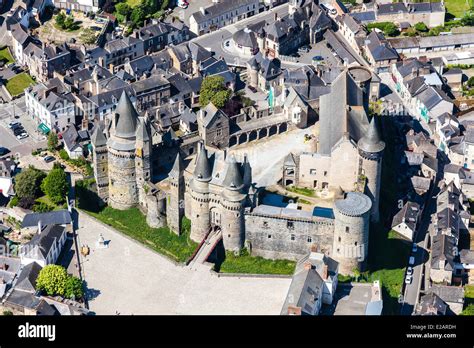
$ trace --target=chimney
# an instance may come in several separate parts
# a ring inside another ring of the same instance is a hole
[[[38,234],[40,234],[42,230],[42,226],[41,221],[40,219],[38,222]]]
[[[224,162],[227,158],[227,149],[226,147],[223,151]]]
[[[312,266],[311,262],[307,261],[304,263],[304,268],[305,270],[309,270],[313,267]]]
[[[327,280],[328,278],[328,266],[329,265],[325,264],[323,266],[322,272],[322,276],[323,280]]]
[[[316,244],[312,244],[310,249],[312,253],[314,252],[318,252],[317,247],[317,245]]]
[[[206,12],[204,8],[205,7],[200,7],[199,10],[203,16],[204,14],[205,16]]]
[[[274,14],[274,20],[277,21],[278,19],[278,14],[276,11]]]

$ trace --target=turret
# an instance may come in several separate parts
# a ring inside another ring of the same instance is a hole
[[[385,143],[381,139],[377,126],[375,117],[373,117],[369,124],[366,134],[358,141],[358,147],[361,160],[360,174],[366,179],[366,188],[365,192],[372,201],[372,209],[371,218],[373,222],[379,221],[379,201],[381,177],[382,159],[383,151],[385,147]]]
[[[372,203],[369,197],[362,193],[358,192],[348,192],[344,198],[336,201],[333,209],[335,218],[334,227],[333,253],[332,257],[339,262],[339,269],[340,273],[345,275],[352,274],[355,269],[360,270],[364,270],[368,253],[369,233],[369,219]]]
[[[96,183],[98,196],[105,202],[107,202],[109,193],[108,190],[109,183],[108,172],[108,161],[107,140],[104,134],[102,125],[98,124],[95,129],[91,138],[93,163],[94,176]]]
[[[139,201],[138,196],[138,187],[136,177],[136,163],[135,159],[136,153],[136,134],[139,121],[137,113],[128,95],[124,91],[118,103],[114,117],[110,129],[110,136],[107,142],[108,154],[109,184],[109,204],[114,208],[124,210],[137,205]]]
[[[149,188],[147,186],[147,182],[151,180],[152,175],[151,164],[151,153],[152,149],[151,140],[148,123],[144,119],[140,119],[137,126],[136,135],[135,158],[136,178],[139,197],[139,204],[146,205],[145,201],[146,193]]]
[[[167,222],[169,228],[174,232],[179,235],[181,232],[181,223],[184,212],[184,190],[183,167],[181,157],[179,151],[178,151],[173,167],[169,174],[169,179],[170,187],[168,195],[166,208]]]
[[[245,236],[244,205],[247,195],[243,193],[244,187],[244,182],[240,170],[241,170],[233,155],[228,158],[226,174],[223,183],[224,189],[223,187],[221,202],[221,225],[224,248],[227,250],[238,251],[243,247]]]
[[[210,228],[209,199],[209,183],[212,177],[212,173],[206,148],[201,142],[199,152],[196,159],[196,163],[190,187],[192,200],[191,207],[192,220],[191,229],[191,239],[197,242],[201,242],[209,230]]]

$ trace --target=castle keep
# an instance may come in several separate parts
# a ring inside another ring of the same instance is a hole
[[[274,170],[282,172],[282,185],[292,185],[337,191],[333,208],[316,207],[311,211],[263,203],[264,187],[256,187],[252,180],[252,168],[246,155],[229,153],[228,148],[198,137],[196,151],[189,151],[189,143],[184,151],[178,143],[170,147],[153,147],[148,120],[139,116],[126,93],[120,98],[115,114],[105,127],[97,126],[92,137],[94,172],[99,196],[112,207],[123,210],[137,205],[143,211],[151,227],[167,226],[177,234],[182,233],[181,219],[185,216],[191,220],[190,238],[199,243],[211,233],[220,233],[223,247],[230,251],[237,251],[245,247],[254,255],[275,259],[299,259],[311,250],[321,251],[339,262],[341,274],[352,273],[354,269],[364,269],[368,252],[369,220],[377,221],[382,156],[385,145],[380,136],[376,120],[367,116],[371,74],[363,68],[348,68],[334,81],[330,93],[322,96],[319,117],[321,129],[317,151],[310,153],[288,154],[281,167]],[[219,113],[210,105],[204,111]],[[218,144],[229,143],[227,139],[220,139]],[[169,162],[168,171],[163,160]]]

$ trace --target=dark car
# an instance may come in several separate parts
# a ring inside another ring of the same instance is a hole
[[[313,59],[315,61],[321,61],[325,59],[321,56],[314,56]]]
[[[2,156],[10,152],[10,150],[4,147],[0,147],[0,156]]]
[[[55,160],[55,157],[51,156],[46,156],[45,158],[44,156],[44,161],[47,163],[51,162]]]
[[[20,128],[24,128],[23,127],[21,123],[16,123],[14,124],[10,127],[13,131]]]
[[[26,133],[25,129],[22,127],[20,128],[16,128],[13,132],[15,136],[20,135],[18,134]]]
[[[252,86],[248,86],[249,90],[250,90],[254,93],[258,92],[257,91],[257,89],[256,88]]]

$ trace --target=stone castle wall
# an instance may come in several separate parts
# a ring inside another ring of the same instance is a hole
[[[113,208],[123,210],[130,208],[138,204],[138,193],[135,168],[135,156],[134,152],[117,151],[109,147],[108,158],[109,182],[109,203]]]
[[[333,243],[334,227],[334,220],[330,219],[321,219],[320,221],[310,220],[297,220],[280,218],[269,216],[263,216],[250,213],[245,214],[246,238],[246,243],[250,244],[252,255],[273,259],[284,259],[297,260],[309,252],[312,245],[316,245],[322,252],[327,252],[331,253]]]

